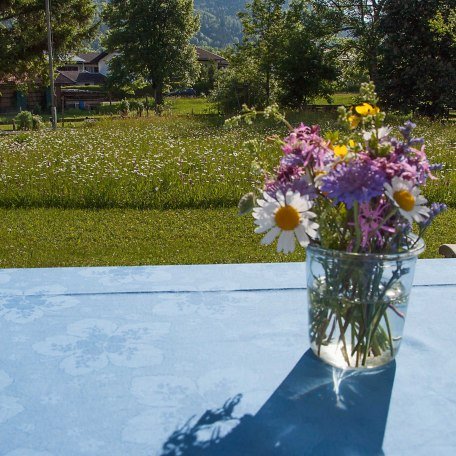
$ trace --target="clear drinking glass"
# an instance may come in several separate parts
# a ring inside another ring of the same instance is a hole
[[[326,249],[314,246],[307,247],[307,280],[310,342],[313,352],[324,361],[339,368],[373,368],[385,364],[394,359],[399,349],[402,338],[409,296],[411,291],[417,257],[426,247],[420,238],[411,250],[396,254],[359,254]]]

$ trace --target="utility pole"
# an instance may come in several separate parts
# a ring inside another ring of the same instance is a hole
[[[52,38],[51,22],[50,9],[50,0],[45,0],[46,13],[47,29],[48,47],[49,69],[50,84],[51,98],[51,109],[52,129],[56,131],[57,125],[57,114],[55,94],[54,77],[53,61]]]

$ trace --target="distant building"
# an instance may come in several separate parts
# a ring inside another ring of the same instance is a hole
[[[100,85],[104,83],[109,70],[109,62],[118,53],[109,53],[105,51],[101,52],[92,52],[79,54],[71,58],[68,63],[58,68],[59,75],[56,80],[56,84],[61,85]],[[197,47],[196,49],[198,62],[204,65],[215,63],[219,69],[228,67],[228,62],[225,58],[210,51]]]
[[[58,67],[55,81],[57,100],[60,106],[62,94],[64,96],[66,105],[72,107],[85,107],[95,106],[103,101],[102,92],[90,92],[84,91],[84,86],[100,86],[105,83],[109,70],[109,61],[118,54],[114,53],[103,52],[80,53],[70,58],[66,64]],[[15,111],[23,109],[38,110],[50,105],[50,90],[43,88],[36,88],[24,93],[19,90],[15,78],[9,78],[0,82],[0,112]],[[229,64],[225,58],[210,51],[197,47],[196,49],[198,62],[203,65],[216,64],[218,69],[226,68]],[[80,90],[67,89],[70,86],[81,86]]]
[[[218,69],[226,68],[229,64],[225,58],[210,51],[198,47],[196,48],[197,54],[198,62],[205,65],[212,63],[216,64]]]
[[[43,88],[41,84],[37,83],[36,86],[32,87],[26,92],[22,92],[19,88],[24,82],[23,80],[19,80],[15,77],[6,77],[0,81],[0,112],[14,112],[25,109],[34,110],[39,112],[50,98],[50,90]]]
[[[93,85],[102,85],[106,80],[107,75],[109,71],[109,61],[117,54],[104,51],[102,52],[93,52],[80,54],[71,58],[68,63],[58,68],[59,75],[57,77],[55,82],[59,85],[80,85],[84,86]]]

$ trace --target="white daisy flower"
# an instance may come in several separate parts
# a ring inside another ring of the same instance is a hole
[[[315,213],[310,211],[313,204],[307,195],[303,196],[298,192],[288,190],[285,196],[281,190],[276,192],[275,199],[265,192],[263,194],[263,199],[257,199],[258,207],[254,208],[253,213],[257,227],[255,233],[267,233],[260,242],[265,245],[269,245],[279,236],[277,247],[278,252],[290,253],[294,251],[295,247],[295,236],[302,247],[306,247],[309,243],[311,238],[316,238],[319,225],[315,222],[311,220],[316,217]]]
[[[369,141],[373,138],[372,137],[376,138],[380,141],[387,139],[393,129],[390,127],[381,127],[377,129],[377,130],[373,129],[369,131],[364,131],[363,134],[363,138],[365,141]]]
[[[422,196],[418,187],[411,182],[398,177],[394,177],[391,182],[391,185],[387,183],[384,184],[386,194],[399,210],[400,214],[406,218],[411,224],[414,220],[419,223],[424,221],[429,217],[430,209],[426,206],[427,200]]]

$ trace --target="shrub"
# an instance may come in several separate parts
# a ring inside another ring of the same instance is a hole
[[[27,111],[20,111],[22,112],[18,113],[14,120],[17,124],[18,131],[19,130],[20,130],[24,131],[33,129],[33,116],[31,112]]]
[[[136,108],[137,116],[141,118],[144,110],[144,103],[138,100]]]
[[[144,103],[141,101],[135,100],[131,100],[129,103],[130,110],[132,111],[136,111],[137,116],[140,117],[142,116],[144,109]]]
[[[130,109],[130,104],[128,100],[127,99],[123,99],[119,104],[119,113],[123,116],[127,117],[129,115]]]
[[[149,115],[149,111],[153,109],[154,109],[155,103],[155,101],[148,98],[146,98],[146,100],[144,102],[144,107],[146,111],[147,115]]]
[[[34,108],[33,109],[32,113],[38,115],[42,113],[42,108],[40,104],[35,104]]]
[[[40,130],[44,127],[44,123],[41,116],[37,115],[33,115],[32,118],[32,129],[35,130]]]
[[[99,114],[117,114],[119,111],[119,105],[115,103],[111,104],[101,105],[96,108],[96,112]]]
[[[264,90],[264,86],[257,70],[252,62],[248,62],[245,67],[239,66],[239,68],[230,67],[223,71],[219,71],[216,76],[215,85],[210,95],[210,100],[215,103],[220,111],[227,113],[233,113],[241,110],[243,104],[259,107],[265,106],[266,102],[266,94]]]

